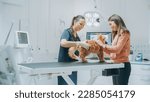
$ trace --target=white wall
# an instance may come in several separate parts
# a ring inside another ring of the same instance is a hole
[[[35,59],[39,58],[40,59],[38,55],[45,53],[47,49],[46,46],[47,40],[48,26],[49,8],[48,10],[49,4],[49,0],[29,0],[28,4],[29,22],[29,28],[30,40],[33,51],[35,58]]]
[[[26,2],[22,0],[22,2],[15,4],[17,3],[10,2],[12,3],[7,2],[3,1],[5,2],[1,2],[1,5],[2,9],[0,13],[1,15],[2,20],[1,23],[1,27],[2,31],[1,32],[1,36],[2,36],[0,45],[2,45],[4,42],[9,31],[10,27],[13,21],[14,25],[11,32],[10,36],[7,43],[9,45],[13,45],[14,39],[14,35],[16,30],[19,30],[19,22],[20,18],[22,20],[22,24],[24,25],[21,30],[27,30],[28,24],[26,23],[28,23],[26,18],[27,16],[26,17],[26,13],[25,9],[26,10],[25,8],[24,10]]]
[[[127,0],[126,3],[126,13],[125,11],[126,16],[126,20],[129,30],[130,28],[131,33],[132,43],[134,43],[139,44],[144,43],[144,44],[148,42],[149,38],[148,35],[149,37],[149,26],[150,24],[148,23],[150,19],[149,17],[149,13],[148,2],[147,0]],[[135,3],[136,1],[136,5]]]
[[[149,16],[149,45],[150,43],[150,1],[148,1],[148,6],[149,14],[148,12]]]
[[[5,42],[4,41],[2,38],[4,37],[4,34],[2,32],[2,17],[3,13],[2,15],[3,7],[3,5],[0,1],[0,45]]]
[[[2,20],[2,14],[0,13],[0,45],[2,42],[1,38],[2,36],[2,22],[1,24]],[[0,1],[0,12],[3,12],[2,11],[2,5]]]
[[[70,28],[72,18],[74,15],[74,8],[71,6],[75,3],[71,0],[51,0],[50,7],[49,23],[50,30],[49,28],[48,32],[48,36],[47,40],[49,41],[47,45],[49,49],[49,52],[56,57],[58,56],[59,46],[60,41],[60,37],[64,29],[68,28],[69,26]],[[69,8],[71,9],[68,9]]]
[[[149,34],[148,32],[149,36],[149,45],[150,43],[150,19],[149,22]],[[149,9],[149,19],[150,17],[150,7]]]
[[[31,42],[35,59],[47,61],[55,59],[58,56],[59,44],[61,34],[65,28],[69,27],[69,26],[71,23],[71,19],[73,15],[73,9],[64,9],[67,8],[72,8],[73,2],[69,0],[41,0],[30,0],[29,3],[29,30],[31,34]]]

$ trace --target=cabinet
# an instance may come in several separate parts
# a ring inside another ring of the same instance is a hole
[[[131,74],[129,80],[129,85],[150,85],[150,62],[145,62],[147,63],[142,62],[138,62],[134,63],[135,62],[131,62]]]

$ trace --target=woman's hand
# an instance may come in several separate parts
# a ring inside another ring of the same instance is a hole
[[[78,47],[79,46],[80,46],[86,49],[87,51],[89,49],[90,45],[85,42],[76,42]]]
[[[95,40],[97,43],[98,44],[103,47],[104,43],[103,42],[99,40]]]

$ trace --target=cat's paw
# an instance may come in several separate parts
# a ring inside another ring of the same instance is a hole
[[[99,63],[105,63],[105,61],[99,61]]]

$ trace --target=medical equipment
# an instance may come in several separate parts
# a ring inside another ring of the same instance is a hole
[[[16,55],[15,56],[17,60],[18,58],[17,63],[31,62],[32,60],[31,47],[30,48],[29,36],[27,31],[16,31],[15,38],[15,43],[14,48]]]
[[[16,31],[15,42],[15,47],[20,48],[24,48],[29,47],[29,39],[28,32],[22,31]]]
[[[10,28],[9,33],[7,35],[6,39],[4,43],[4,45],[0,46],[0,84],[5,84],[9,85],[16,84],[20,84],[20,75],[18,73],[18,63],[24,63],[31,62],[32,60],[31,50],[29,46],[30,46],[28,32],[24,31],[15,31],[17,32],[13,35],[15,35],[14,46],[11,46],[7,45],[7,42],[10,35],[11,29],[12,31],[13,24],[13,22]]]
[[[23,79],[24,81],[25,79],[26,78],[21,75],[23,74],[18,73],[18,63],[28,63],[32,62],[33,58],[32,59],[32,54],[30,45],[28,32],[24,31],[16,31],[15,36],[15,40],[14,51],[14,55],[15,63],[16,67],[15,67],[17,70],[17,75],[18,75],[17,79],[20,80],[15,84],[21,84]]]
[[[92,26],[96,27],[100,26],[101,21],[102,22],[106,22],[106,19],[103,12],[102,13],[101,9],[98,8],[97,4],[100,4],[96,2],[98,1],[96,0],[92,0],[92,1],[94,4],[93,8],[90,8],[93,10],[87,11],[84,13],[84,18],[85,16],[87,26]]]
[[[7,84],[7,85],[11,84],[15,84],[17,80],[16,77],[16,73],[14,68],[15,66],[15,62],[14,64],[15,60],[12,58],[14,58],[13,55],[13,51],[11,47],[9,46],[1,46],[0,49],[0,84]]]

